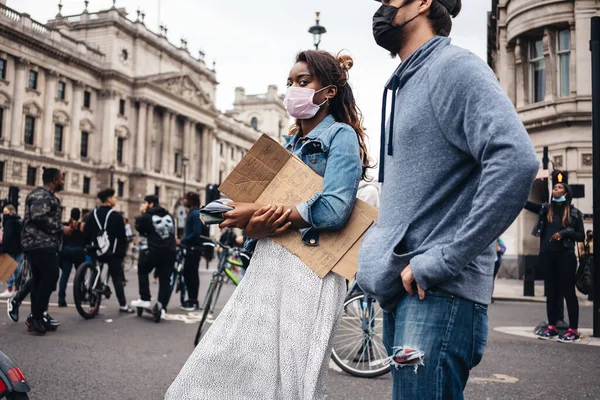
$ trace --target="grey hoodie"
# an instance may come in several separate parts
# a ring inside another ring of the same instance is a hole
[[[400,272],[410,263],[416,281],[424,290],[440,289],[475,302],[487,304],[491,298],[496,239],[506,230],[518,215],[526,201],[539,166],[533,146],[512,104],[499,85],[496,76],[484,62],[472,53],[451,45],[449,38],[436,36],[403,61],[385,87],[393,92],[392,113],[382,144],[386,155],[380,161],[385,165],[379,219],[364,238],[359,258],[358,283],[363,290],[377,299],[385,310],[392,311],[404,293]]]

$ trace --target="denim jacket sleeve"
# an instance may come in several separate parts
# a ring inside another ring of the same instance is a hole
[[[304,220],[312,226],[302,232],[304,244],[318,245],[318,235],[314,234],[319,230],[335,230],[343,227],[350,215],[354,205],[362,172],[362,166],[360,156],[360,149],[356,133],[352,128],[344,124],[335,124],[327,152],[327,157],[322,192],[316,193],[309,201],[296,205],[297,210]]]

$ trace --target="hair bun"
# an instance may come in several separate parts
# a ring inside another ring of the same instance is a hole
[[[338,54],[337,56],[337,60],[340,64],[340,67],[345,71],[349,71],[353,66],[353,59],[350,55],[342,54]]]

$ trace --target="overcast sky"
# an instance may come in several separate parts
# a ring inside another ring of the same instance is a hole
[[[232,107],[235,86],[245,87],[248,94],[265,93],[269,84],[277,84],[281,93],[285,91],[286,79],[297,52],[312,47],[313,39],[307,29],[314,24],[315,11],[321,11],[321,23],[327,30],[320,47],[335,54],[345,48],[354,58],[355,63],[349,77],[359,106],[363,112],[374,158],[378,155],[381,98],[383,86],[400,61],[390,58],[387,52],[376,45],[372,37],[371,18],[380,4],[372,0],[304,0],[300,2],[285,0],[117,0],[116,5],[127,9],[130,19],[135,20],[138,6],[146,13],[146,27],[158,32],[159,22],[168,25],[168,38],[179,46],[181,36],[187,38],[190,51],[196,57],[198,48],[206,51],[206,61],[210,66],[215,59],[218,80],[217,107],[224,111]],[[487,14],[491,6],[491,0],[463,0],[462,13],[455,19],[452,33],[453,43],[470,50],[484,59],[486,58]],[[58,0],[8,0],[8,6],[22,12],[43,23],[56,15]],[[63,0],[63,15],[80,14],[84,8],[84,1]],[[113,0],[90,0],[89,12],[110,8]]]

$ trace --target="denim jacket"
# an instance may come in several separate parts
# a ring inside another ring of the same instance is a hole
[[[302,217],[312,227],[301,230],[303,242],[308,245],[317,246],[319,242],[319,230],[340,230],[347,221],[353,209],[362,172],[359,143],[356,132],[347,124],[336,122],[332,114],[328,116],[304,138],[297,135],[286,137],[284,146],[318,174],[324,178],[322,191],[317,193],[308,201],[297,205],[296,209]]]

